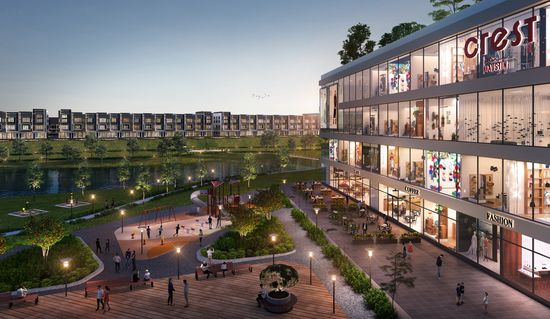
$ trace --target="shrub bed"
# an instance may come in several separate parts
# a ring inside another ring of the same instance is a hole
[[[77,238],[69,234],[52,247],[46,260],[43,259],[40,247],[34,247],[26,249],[0,261],[0,292],[11,291],[15,290],[21,284],[28,288],[46,287],[65,283],[65,275],[69,282],[77,281],[96,270],[98,265],[92,254],[92,251]],[[61,266],[61,258],[71,258],[69,271],[66,273]]]
[[[269,219],[262,219],[256,227],[250,233],[242,238],[237,231],[231,230],[216,240],[212,246],[214,249],[213,259],[229,259],[270,255],[274,250],[276,254],[288,252],[294,250],[294,244],[292,238],[286,231],[283,224],[275,217]],[[274,248],[270,240],[270,234],[277,234],[277,241]],[[206,251],[207,247],[201,249],[202,256],[207,257]]]
[[[392,306],[390,301],[384,291],[380,289],[372,288],[369,280],[365,273],[360,269],[354,266],[352,262],[343,254],[340,248],[330,243],[323,232],[313,224],[305,214],[300,209],[293,209],[291,214],[295,221],[299,223],[302,228],[307,232],[307,236],[320,246],[324,255],[328,258],[332,260],[334,266],[338,269],[348,285],[357,293],[363,294],[365,304],[372,308],[379,319],[391,319],[396,318],[396,314]]]

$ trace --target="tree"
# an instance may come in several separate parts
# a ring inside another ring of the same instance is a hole
[[[84,145],[90,156],[91,158],[92,151],[93,153],[96,149],[98,145],[99,141],[95,134],[90,133],[85,136]]]
[[[203,184],[203,178],[207,176],[208,172],[206,166],[202,160],[199,160],[198,166],[198,170],[197,175],[200,179],[201,183],[201,187]]]
[[[98,144],[94,150],[94,153],[97,158],[101,159],[102,163],[105,157],[107,152],[107,148],[106,146],[102,144]]]
[[[394,298],[398,288],[401,284],[405,284],[408,287],[414,287],[414,282],[416,277],[407,276],[407,274],[412,273],[412,266],[409,261],[405,258],[401,252],[396,253],[392,251],[389,256],[386,257],[386,260],[390,263],[379,267],[385,274],[385,276],[390,278],[389,282],[380,283],[382,288],[390,293],[392,298],[392,308],[394,308]]]
[[[158,145],[157,146],[157,152],[159,156],[161,158],[167,155],[170,150],[172,146],[172,141],[166,138],[161,138]]]
[[[425,27],[425,25],[414,22],[405,22],[407,23],[402,23],[392,28],[391,33],[384,33],[381,38],[381,39],[378,43],[379,47],[383,47],[390,43],[394,42]]]
[[[91,185],[91,173],[86,163],[82,163],[84,164],[79,165],[78,169],[76,172],[74,179],[75,186],[80,189],[83,197],[84,199],[84,192],[85,188]]]
[[[457,12],[466,9],[472,5],[464,2],[463,4],[464,0],[430,0],[430,2],[435,9],[433,12],[428,13],[434,21],[438,21],[443,19],[448,16]],[[478,4],[482,0],[472,0],[473,4]]]
[[[142,201],[143,199],[144,201],[146,192],[150,191],[152,187],[150,181],[150,176],[149,172],[144,169],[142,169],[142,170],[137,177],[135,189],[137,190],[141,190],[142,194]]]
[[[180,132],[176,132],[174,136],[172,138],[172,144],[174,148],[175,152],[181,155],[187,152],[187,146],[186,141],[184,137]]]
[[[348,29],[347,39],[343,41],[342,49],[338,53],[342,65],[346,64],[352,61],[373,51],[377,41],[370,40],[371,33],[370,28],[367,24],[358,23]]]
[[[285,169],[288,165],[290,160],[289,150],[288,148],[283,146],[284,147],[280,147],[277,152],[277,158],[279,167],[281,170],[281,171]]]
[[[0,160],[5,161],[9,158],[10,152],[9,148],[5,145],[4,144],[0,144]]]
[[[126,148],[128,153],[133,157],[136,152],[139,151],[140,148],[137,139],[133,138],[129,139],[128,138]]]
[[[316,143],[318,142],[317,137],[311,134],[306,134],[301,137],[301,140],[302,148],[306,149],[312,146]]]
[[[51,154],[53,150],[53,147],[49,141],[45,140],[40,144],[40,148],[39,152],[45,159],[47,163],[49,157]]]
[[[173,184],[175,189],[176,187],[176,183],[179,172],[177,162],[172,158],[168,158],[164,160],[163,161],[161,165],[161,172],[159,180],[160,179],[161,183],[165,185],[166,189],[166,193],[168,193],[168,185]]]
[[[284,207],[284,202],[283,204],[284,197],[283,193],[279,190],[278,185],[273,185],[270,189],[258,191],[252,200],[253,205],[254,203],[256,213],[263,215],[267,219],[271,219],[271,215],[273,211],[277,210]]]
[[[65,235],[65,229],[63,224],[57,221],[50,215],[44,215],[40,217],[33,216],[25,226],[25,233],[29,240],[34,245],[39,246],[42,250],[42,256],[46,260],[51,247],[61,240]]]
[[[64,144],[61,151],[62,153],[62,155],[66,160],[73,161],[79,160],[81,157],[80,151],[75,147],[72,146],[68,144]]]
[[[124,190],[126,186],[126,182],[130,179],[131,174],[130,173],[130,165],[129,161],[125,158],[120,161],[119,166],[117,170],[117,175],[118,181],[122,184],[123,188]]]
[[[257,214],[251,209],[245,207],[241,207],[240,209],[231,215],[231,227],[235,229],[239,234],[241,238],[246,236],[253,231],[258,225],[260,221]]]
[[[0,255],[3,255],[7,250],[7,245],[6,240],[4,236],[0,236]]]
[[[262,146],[269,148],[273,148],[275,147],[277,143],[279,138],[276,132],[270,130],[261,135],[260,142]]]
[[[289,138],[287,144],[287,146],[290,151],[294,151],[296,148],[296,142],[294,138]]]
[[[249,189],[250,187],[250,181],[256,179],[257,175],[257,170],[256,155],[252,153],[246,153],[244,156],[243,160],[243,164],[242,168],[241,173],[243,180],[247,181],[247,185]]]
[[[27,182],[28,186],[33,192],[33,201],[34,203],[35,195],[36,191],[41,188],[41,187],[44,182],[44,173],[38,163],[33,163],[28,167],[27,172]]]
[[[11,152],[13,155],[18,155],[18,159],[20,162],[21,158],[21,155],[24,155],[28,150],[28,148],[26,144],[23,140],[19,139],[15,139],[12,141],[12,145]]]

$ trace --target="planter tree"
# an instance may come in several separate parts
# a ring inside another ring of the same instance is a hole
[[[198,167],[199,165],[198,173],[197,171],[197,176],[200,178],[201,186],[203,186],[203,178],[207,176],[208,172],[206,166],[202,160],[199,160]]]
[[[405,284],[408,287],[414,287],[414,282],[417,277],[407,276],[408,274],[413,272],[412,266],[408,260],[404,258],[401,252],[391,252],[389,256],[386,257],[388,264],[381,266],[380,268],[390,280],[387,282],[381,283],[381,288],[389,292],[392,298],[392,307],[394,310],[394,300],[397,290],[401,284]]]
[[[127,188],[126,187],[126,183],[130,178],[130,165],[129,161],[125,158],[120,161],[119,166],[117,170],[117,176],[118,180],[122,185],[123,189]]]
[[[91,173],[86,163],[80,165],[78,169],[74,178],[74,180],[75,186],[81,190],[82,197],[84,198],[84,192],[87,187],[91,185]]]
[[[256,179],[257,175],[257,168],[256,155],[252,153],[246,153],[244,156],[243,161],[243,165],[241,173],[243,180],[247,181],[247,187],[250,188],[250,181]]]
[[[254,204],[256,212],[261,215],[262,215],[267,219],[271,219],[271,213],[274,211],[284,207],[284,196],[277,187],[272,186],[269,190],[261,190],[256,194],[252,200],[253,205]]]
[[[232,226],[239,234],[241,238],[246,237],[250,233],[258,226],[259,222],[258,216],[253,210],[243,207],[236,212],[232,214],[231,218]]]
[[[143,199],[144,201],[146,192],[150,191],[152,187],[151,185],[149,172],[144,170],[137,176],[135,189],[141,191],[142,193],[142,201]]]
[[[50,142],[46,140],[47,141],[43,141],[40,145],[40,149],[39,151],[40,153],[44,158],[47,163],[49,157],[51,154],[53,150],[53,147]]]
[[[275,265],[270,265],[261,271],[260,276],[260,280],[262,284],[269,287],[273,290],[278,292],[283,291],[288,288],[295,286],[298,282],[299,277],[296,269],[288,265],[284,264],[273,264]]]
[[[27,172],[27,182],[28,186],[33,192],[33,201],[34,203],[36,191],[41,188],[41,187],[44,182],[44,173],[38,163],[33,163],[28,167]]]
[[[25,226],[24,231],[31,244],[38,246],[42,249],[42,255],[46,261],[50,248],[62,239],[65,235],[64,225],[53,218],[53,216],[45,215],[41,217],[37,217],[33,216]]]

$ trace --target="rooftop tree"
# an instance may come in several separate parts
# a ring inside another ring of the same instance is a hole
[[[425,25],[414,22],[406,22],[393,27],[390,33],[384,33],[378,43],[379,47],[383,47],[390,43],[394,42],[425,27]]]
[[[428,13],[434,21],[438,21],[443,19],[448,16],[465,9],[469,7],[473,4],[477,4],[483,0],[474,0],[469,3],[464,3],[465,0],[430,0],[430,4],[431,3],[435,10],[429,13]]]
[[[377,41],[370,40],[371,33],[370,28],[367,24],[358,23],[348,29],[347,39],[343,41],[342,48],[338,53],[342,65],[346,64],[352,61],[373,51]]]

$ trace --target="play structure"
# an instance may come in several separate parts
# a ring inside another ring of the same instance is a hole
[[[138,227],[141,228],[151,224],[158,224],[162,225],[164,223],[172,221],[176,221],[175,211],[174,210],[174,206],[162,206],[151,208],[152,209],[147,209],[142,212]]]
[[[207,213],[212,216],[217,216],[221,213],[220,206],[229,207],[230,211],[239,206],[240,202],[240,180],[231,180],[226,183],[222,181],[212,181],[210,186],[207,192]],[[229,185],[227,190],[226,185]]]

